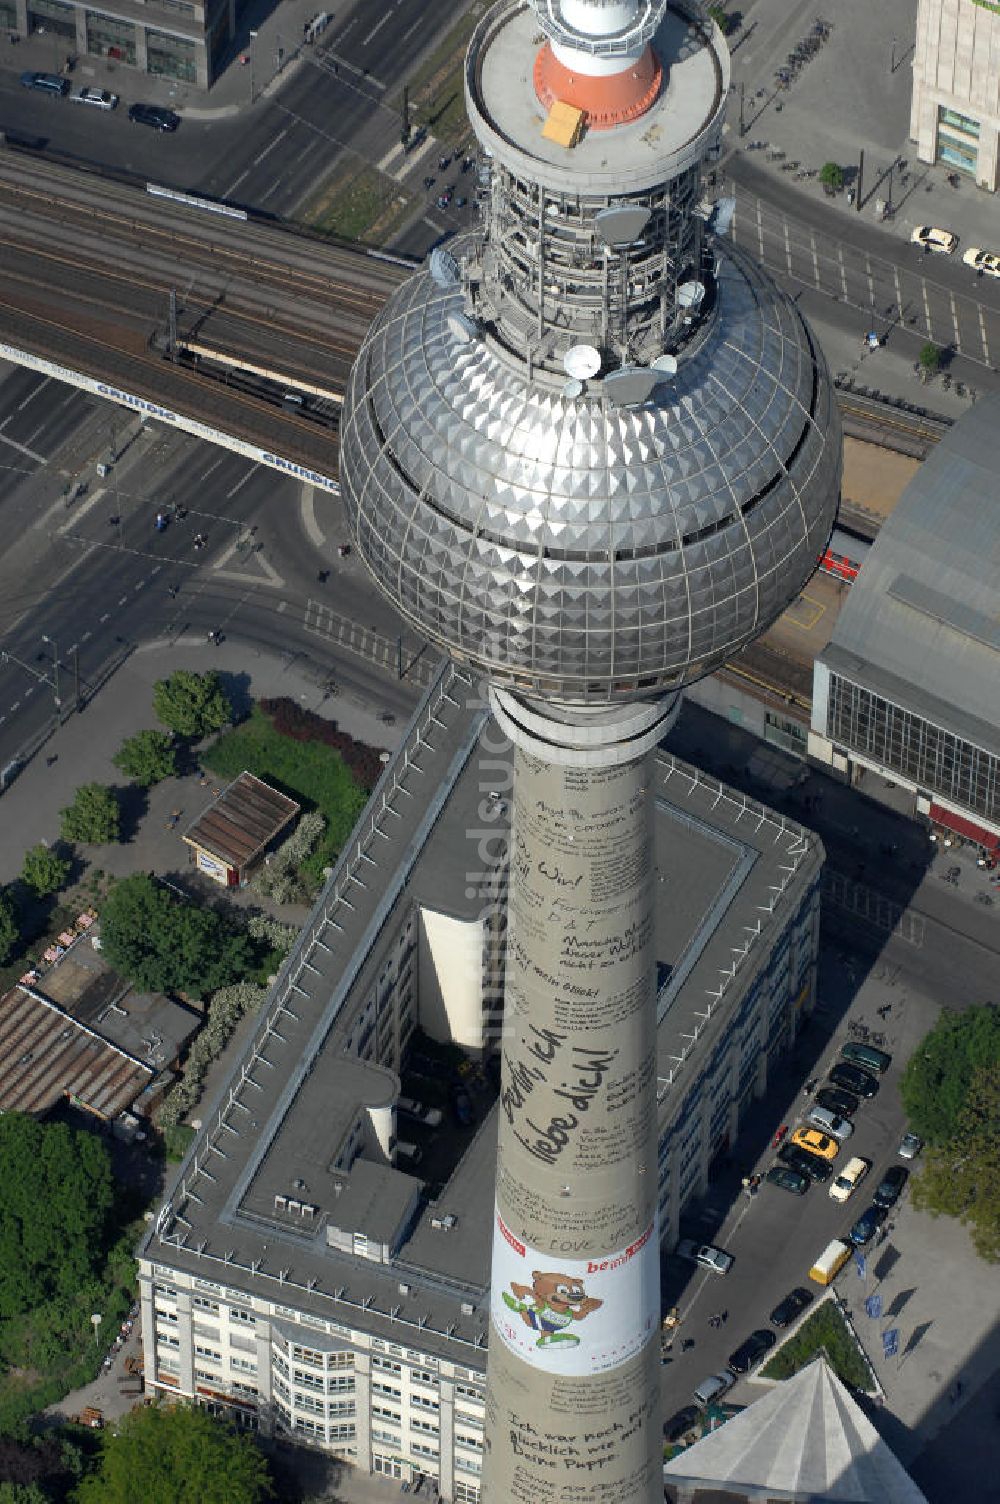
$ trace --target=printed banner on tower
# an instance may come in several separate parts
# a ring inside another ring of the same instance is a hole
[[[638,1355],[657,1328],[659,1317],[658,1243],[653,1222],[630,1246],[597,1258],[571,1259],[539,1251],[521,1242],[496,1211],[493,1247],[491,1309],[493,1325],[506,1346],[536,1369],[573,1376],[583,1376],[613,1369]]]

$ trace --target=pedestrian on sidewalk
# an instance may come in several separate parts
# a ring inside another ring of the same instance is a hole
[[[728,1309],[724,1309],[720,1314],[720,1326],[726,1323],[728,1319]]]

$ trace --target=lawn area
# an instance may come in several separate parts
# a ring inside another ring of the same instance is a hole
[[[303,222],[322,233],[353,240],[366,240],[373,244],[380,244],[390,237],[411,208],[411,198],[394,179],[369,166],[361,166],[356,169],[340,173],[309,202],[302,216]]]
[[[761,1376],[768,1379],[785,1379],[791,1377],[821,1352],[825,1354],[831,1366],[844,1383],[866,1393],[872,1392],[874,1386],[867,1366],[848,1325],[833,1301],[828,1299],[817,1309],[779,1349],[761,1371]]]
[[[360,787],[338,751],[317,741],[300,741],[277,733],[269,717],[256,705],[247,721],[221,736],[202,756],[203,765],[227,782],[246,769],[300,801],[304,810],[318,809],[326,819],[326,831],[305,864],[311,876],[320,878],[323,867],[332,865],[366,803],[367,793]]]

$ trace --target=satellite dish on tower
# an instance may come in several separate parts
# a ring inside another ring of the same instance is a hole
[[[478,331],[475,322],[467,316],[459,312],[450,312],[446,318],[446,327],[453,337],[461,343],[470,343],[476,336]]]
[[[676,357],[668,353],[664,353],[654,359],[651,363],[651,369],[659,374],[660,380],[664,381],[673,377],[677,373],[678,363]]]
[[[569,399],[574,399],[582,395],[585,386],[581,380],[574,378],[570,378],[564,384],[562,388],[562,395]]]
[[[677,290],[677,303],[682,308],[694,309],[699,306],[705,295],[705,285],[698,281],[688,281],[680,285]]]
[[[601,365],[601,354],[595,347],[585,344],[578,344],[571,347],[563,357],[564,369],[569,377],[584,381],[596,375]]]
[[[445,288],[456,285],[460,280],[460,274],[457,261],[450,253],[439,246],[432,251],[429,260],[429,268],[432,278],[438,286]]]

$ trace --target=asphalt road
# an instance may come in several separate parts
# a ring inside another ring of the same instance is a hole
[[[162,134],[129,122],[127,105],[147,97],[142,74],[120,69],[113,82],[121,90],[121,104],[114,114],[88,110],[19,86],[21,59],[16,50],[5,49],[0,69],[0,129],[31,139],[70,159],[95,164],[185,190],[222,197],[278,215],[291,215],[345,149],[364,133],[367,160],[379,160],[378,141],[383,138],[385,151],[399,138],[400,119],[392,108],[405,71],[419,51],[453,18],[455,8],[444,0],[368,0],[352,14],[334,22],[278,92],[237,115],[209,120],[185,119],[176,134]]]
[[[45,731],[55,714],[57,660],[58,696],[66,713],[75,699],[77,666],[84,696],[128,645],[162,638],[206,642],[209,630],[285,652],[323,684],[359,696],[401,716],[410,713],[421,685],[394,678],[399,619],[374,591],[359,561],[337,554],[345,529],[338,499],[318,492],[306,503],[297,484],[236,455],[152,424],[137,437],[104,481],[95,476],[91,462],[80,466],[89,489],[67,507],[62,493],[73,457],[52,444],[47,462],[0,475],[0,516],[21,535],[0,566],[6,608],[0,624],[0,649],[9,656],[0,666],[0,768]],[[18,371],[0,386],[0,438],[16,433],[41,444],[48,432],[46,417],[72,440],[72,413],[100,407],[53,383]],[[417,646],[406,636],[402,662],[409,664]],[[172,519],[161,533],[154,526],[158,511]],[[107,446],[101,426],[91,450]],[[201,549],[194,546],[199,532],[208,540]],[[381,668],[368,661],[381,650]]]

